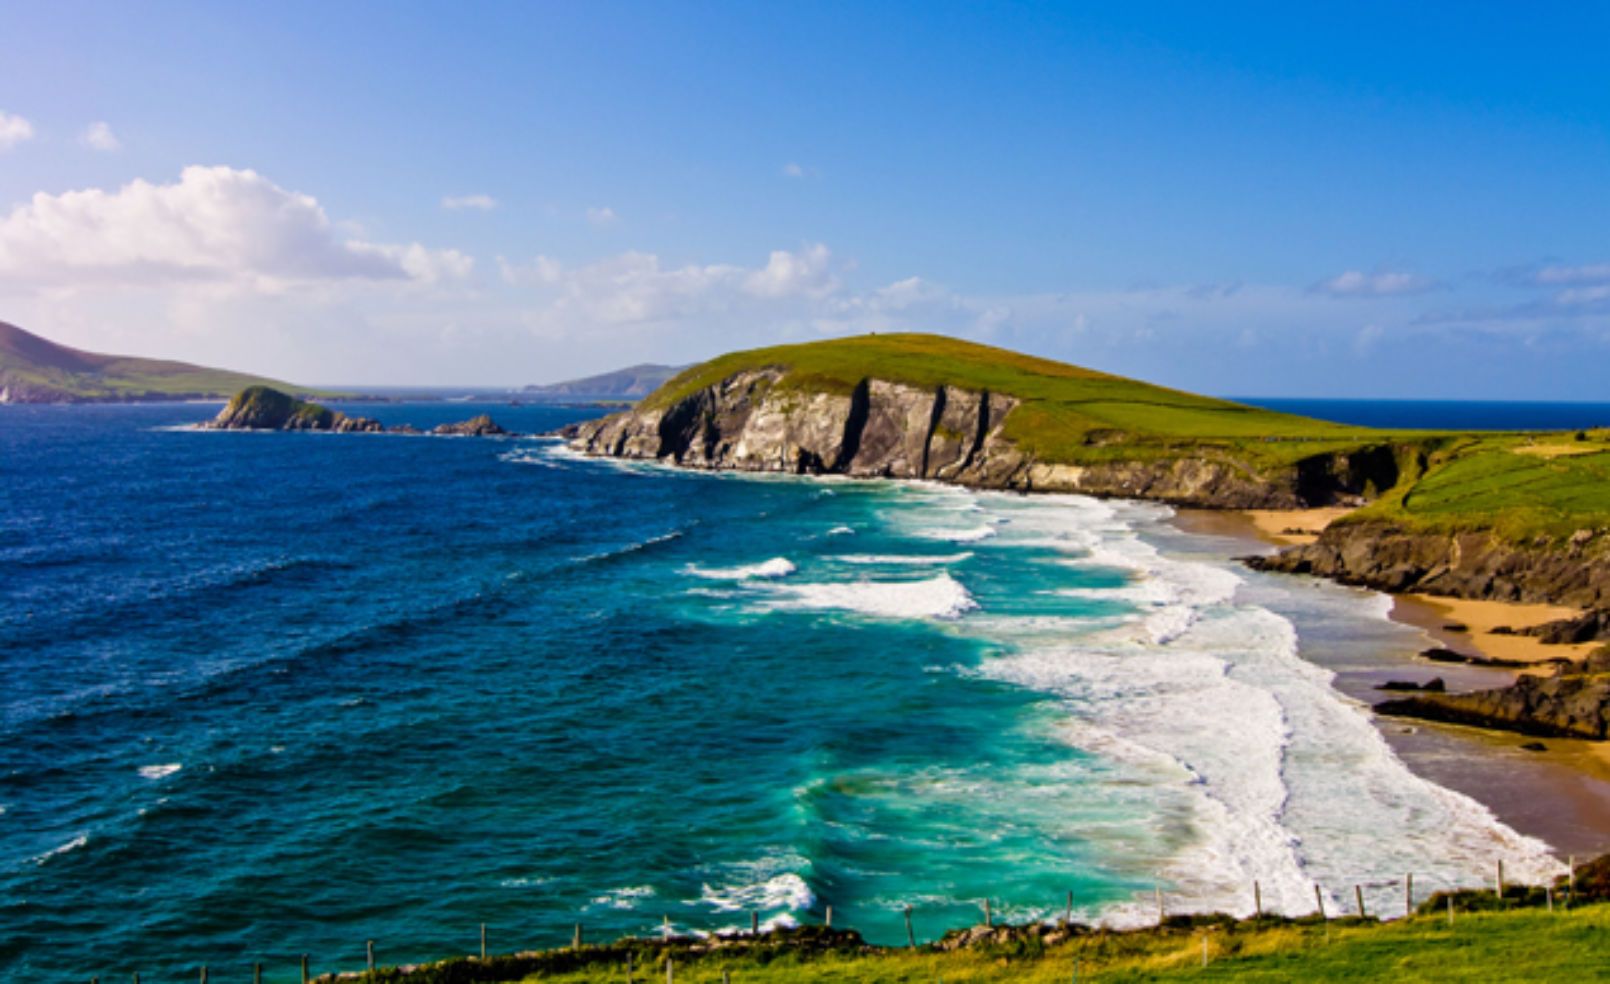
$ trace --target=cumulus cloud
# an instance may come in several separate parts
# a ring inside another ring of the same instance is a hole
[[[472,210],[489,211],[495,209],[498,203],[492,196],[484,194],[469,194],[467,195],[453,195],[445,196],[441,201],[441,205],[444,209],[453,210]]]
[[[1387,271],[1372,273],[1350,270],[1314,285],[1314,292],[1337,297],[1381,297],[1400,296],[1425,292],[1436,286],[1431,280],[1413,273]]]
[[[109,124],[103,121],[97,121],[90,124],[80,135],[79,140],[82,145],[90,149],[101,152],[112,152],[121,149],[121,143],[112,130]]]
[[[20,116],[10,114],[0,111],[0,154],[34,137],[34,129],[30,121]]]
[[[589,207],[586,211],[587,220],[595,226],[602,227],[610,225],[617,221],[618,216],[611,207]]]
[[[144,286],[192,282],[222,282],[273,290],[290,284],[329,281],[393,281],[430,283],[469,276],[474,260],[454,250],[431,250],[419,244],[382,244],[341,236],[314,197],[284,189],[254,171],[228,167],[185,167],[178,181],[162,185],[136,180],[115,191],[89,189],[52,195],[41,192],[0,220],[0,278],[41,285],[95,282]]]
[[[781,167],[781,176],[796,179],[803,179],[815,176],[817,172],[815,168],[808,167],[795,162],[790,162]]]
[[[544,291],[548,304],[538,317],[546,323],[572,325],[589,323],[607,326],[650,323],[741,311],[756,313],[769,306],[773,313],[801,314],[801,302],[823,302],[840,291],[841,285],[832,270],[832,253],[824,244],[811,244],[796,250],[774,250],[763,265],[750,267],[734,264],[700,264],[668,265],[653,253],[632,251],[572,268],[541,255],[528,262],[514,262],[499,256],[499,269],[505,283]]]

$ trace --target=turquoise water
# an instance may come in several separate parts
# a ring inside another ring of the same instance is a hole
[[[878,942],[903,940],[902,906],[912,904],[919,938],[977,920],[983,898],[1008,920],[1059,915],[1071,891],[1076,917],[1121,922],[1150,918],[1154,885],[1180,908],[1247,910],[1255,877],[1269,907],[1306,912],[1316,881],[1338,901],[1357,883],[1383,900],[1406,869],[1422,884],[1479,882],[1499,853],[1519,878],[1552,866],[1544,845],[1516,834],[1471,800],[1413,776],[1325,670],[1303,659],[1304,617],[1335,637],[1388,631],[1380,598],[1253,575],[1172,529],[1164,508],[1063,497],[1034,499],[910,484],[731,477],[576,459],[550,441],[178,432],[210,407],[0,408],[0,730],[0,977],[191,979],[200,963],[223,975],[262,960],[269,980],[292,980],[301,952],[320,970],[361,968],[368,938],[385,963],[471,952],[484,922],[494,951],[562,943],[579,920],[593,939],[672,926],[689,933],[834,915]],[[582,413],[555,408],[416,405],[364,409],[388,423],[427,425],[489,409],[507,427],[541,431]]]

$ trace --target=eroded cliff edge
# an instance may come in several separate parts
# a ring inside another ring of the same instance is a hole
[[[561,433],[575,450],[594,455],[660,461],[685,467],[799,474],[936,480],[978,488],[1136,498],[1209,508],[1286,508],[1359,501],[1367,490],[1388,487],[1396,481],[1398,450],[1387,445],[1314,455],[1272,473],[1252,468],[1225,449],[1187,443],[1176,449],[1149,448],[1145,454],[1126,455],[1121,434],[1091,431],[1084,439],[1088,452],[1071,461],[1043,461],[1011,439],[1006,424],[1020,402],[1010,395],[946,385],[925,388],[868,376],[852,387],[808,387],[788,379],[784,367],[743,370],[663,405],[648,401],[630,410],[565,428]]]

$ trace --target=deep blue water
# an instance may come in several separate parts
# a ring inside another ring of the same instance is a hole
[[[1236,397],[1237,401],[1278,411],[1354,425],[1401,429],[1510,430],[1566,430],[1610,427],[1610,403],[1498,401],[1364,400]]]
[[[319,970],[361,968],[367,938],[385,963],[471,952],[484,922],[494,951],[562,943],[579,920],[595,938],[655,930],[667,916],[679,931],[707,931],[765,920],[835,918],[887,943],[903,938],[900,905],[916,904],[920,937],[972,921],[986,896],[1007,919],[1054,914],[1070,890],[1083,918],[1148,911],[1154,883],[1202,908],[1241,908],[1250,878],[1263,878],[1266,905],[1305,911],[1314,886],[1378,885],[1414,864],[1427,884],[1482,876],[1499,844],[1520,873],[1546,857],[1475,804],[1415,778],[1309,656],[1326,639],[1413,648],[1370,595],[1258,578],[1171,530],[1161,507],[983,494],[917,485],[712,476],[572,459],[547,441],[177,431],[214,408],[166,406],[0,408],[0,979],[192,979],[199,964],[238,977],[257,959],[271,981],[293,979],[300,952]],[[389,422],[426,426],[488,410],[507,427],[540,432],[589,412],[559,408],[425,404],[357,408]]]

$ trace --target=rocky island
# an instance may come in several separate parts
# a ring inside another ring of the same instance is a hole
[[[1343,425],[1264,410],[941,336],[904,334],[867,336],[733,353],[681,371],[631,409],[564,429],[570,447],[586,454],[659,461],[690,468],[931,480],[987,489],[1137,498],[1212,509],[1292,509],[1337,505],[1356,507],[1313,541],[1247,562],[1262,570],[1320,576],[1386,591],[1572,606],[1584,614],[1538,631],[1545,638],[1582,642],[1610,635],[1610,431],[1545,434],[1398,432]],[[1510,690],[1467,694],[1426,693],[1387,702],[1382,711],[1536,733],[1605,738],[1604,715],[1610,700],[1602,659],[1586,667],[1561,667],[1551,678],[1524,677]]]
[[[418,430],[408,425],[387,428],[375,419],[362,416],[351,416],[315,403],[301,400],[267,386],[255,385],[238,392],[216,417],[199,425],[202,429],[233,430],[324,431],[338,433],[371,433],[420,434]],[[439,436],[516,436],[495,423],[489,415],[482,414],[465,421],[438,425],[428,433]]]

